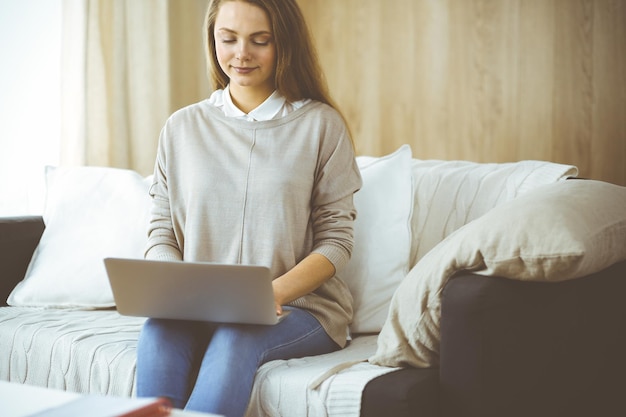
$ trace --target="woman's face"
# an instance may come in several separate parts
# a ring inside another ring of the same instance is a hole
[[[215,47],[217,59],[221,68],[230,79],[231,91],[241,88],[253,89],[255,94],[262,93],[268,96],[275,90],[274,79],[276,60],[276,48],[271,30],[269,18],[264,10],[253,4],[241,1],[227,1],[222,4],[218,12],[215,23]]]

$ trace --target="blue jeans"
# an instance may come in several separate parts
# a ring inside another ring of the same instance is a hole
[[[188,321],[153,319],[147,320],[141,332],[137,349],[137,397],[168,397],[176,408],[220,414],[231,417],[244,415],[249,401],[256,371],[263,363],[277,359],[287,359],[328,353],[340,349],[311,314],[302,309],[283,307],[292,312],[277,325],[256,325],[216,324]]]

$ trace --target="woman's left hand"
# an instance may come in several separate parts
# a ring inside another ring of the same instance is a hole
[[[275,305],[276,309],[276,313],[278,317],[279,316],[282,315],[283,311],[282,306],[280,304],[276,303]]]

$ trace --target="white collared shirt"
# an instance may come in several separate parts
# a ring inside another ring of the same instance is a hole
[[[209,103],[222,110],[227,117],[232,117],[252,121],[264,121],[281,118],[311,101],[310,99],[305,99],[292,102],[288,102],[278,91],[274,91],[266,100],[253,110],[246,114],[233,103],[228,86],[222,90],[220,89],[214,91],[209,98]]]

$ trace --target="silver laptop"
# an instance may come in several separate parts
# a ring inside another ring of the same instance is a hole
[[[194,320],[225,323],[265,324],[270,325],[278,323],[288,312],[284,312],[281,316],[276,315],[270,272],[266,266],[232,265],[209,263],[173,261],[175,262],[119,258],[105,258],[104,262],[118,311],[122,315],[156,318]]]

